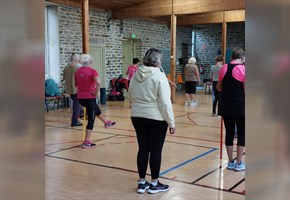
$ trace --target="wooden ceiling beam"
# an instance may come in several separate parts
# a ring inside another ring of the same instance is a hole
[[[47,2],[60,5],[64,5],[68,6],[81,8],[81,0],[77,1],[65,0],[46,0],[46,2]],[[96,4],[91,4],[91,0],[89,3],[90,3],[89,8],[91,10],[101,11],[105,11],[107,10],[99,6],[94,5]]]
[[[228,22],[238,22],[245,21],[245,10],[235,10],[233,11],[216,12],[210,13],[199,14],[188,16],[178,16],[178,21],[177,19],[178,25],[179,26],[188,25],[207,24],[217,23]]]
[[[193,0],[149,0],[142,3],[126,8],[115,10],[112,15],[114,19],[140,18],[146,18],[162,16],[168,16],[172,14],[180,15],[183,14],[192,14],[214,12],[221,11],[225,11],[245,9],[245,0],[197,0],[191,1]],[[173,6],[172,4],[173,1]]]

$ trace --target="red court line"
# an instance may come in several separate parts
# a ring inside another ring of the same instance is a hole
[[[196,125],[199,125],[191,119],[189,115],[191,113],[187,112],[187,114],[186,114],[188,119],[193,123]]]
[[[187,116],[189,114],[188,113],[181,115],[173,117],[175,118],[184,117],[182,116]],[[196,112],[194,112],[189,113],[192,114]]]

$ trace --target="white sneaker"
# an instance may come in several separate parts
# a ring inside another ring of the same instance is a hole
[[[188,101],[185,101],[185,105],[189,104],[188,103]]]
[[[191,100],[190,105],[195,106],[198,104],[194,101],[192,101]]]

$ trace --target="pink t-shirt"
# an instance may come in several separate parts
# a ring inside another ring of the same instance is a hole
[[[134,74],[138,69],[138,66],[134,65],[132,65],[128,67],[128,80],[132,80],[131,79]]]
[[[244,82],[245,82],[245,66],[243,65],[237,65],[233,68],[232,73],[233,78],[234,78],[239,81]],[[222,81],[222,80],[226,73],[228,68],[228,65],[226,64],[222,66],[219,72],[219,79],[217,80],[221,81]],[[238,64],[235,62],[231,62],[231,64]]]
[[[96,89],[96,83],[94,79],[94,77],[98,77],[99,76],[98,71],[88,66],[81,66],[75,73],[75,84],[77,88],[77,97],[80,99],[95,98],[97,97],[93,94],[91,93],[95,93]]]

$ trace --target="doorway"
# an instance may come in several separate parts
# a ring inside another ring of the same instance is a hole
[[[129,66],[133,64],[133,58],[139,58],[137,59],[141,60],[141,40],[138,39],[124,38],[122,40],[122,51],[123,69],[123,77],[126,77],[126,74],[128,67]]]
[[[107,88],[106,83],[106,74],[105,57],[105,47],[92,45],[90,47],[90,53],[93,59],[93,68],[97,70],[98,71],[101,83],[101,88]]]

